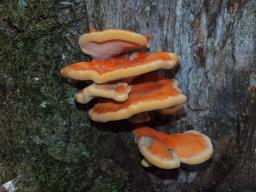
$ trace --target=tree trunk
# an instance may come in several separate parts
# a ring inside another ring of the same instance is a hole
[[[256,62],[255,56],[256,27],[256,0],[209,0],[191,2],[187,0],[175,1],[149,1],[143,0],[131,1],[107,0],[36,1],[27,1],[0,3],[0,62],[0,139],[0,182],[20,174],[24,178],[19,185],[22,191],[150,191],[231,191],[248,192],[256,190]],[[81,52],[77,44],[78,37],[83,33],[88,32],[90,27],[98,29],[121,28],[152,36],[150,51],[164,50],[177,53],[181,58],[181,65],[175,74],[171,73],[165,74],[177,79],[183,92],[189,98],[183,113],[174,118],[160,118],[151,123],[154,128],[168,132],[179,132],[190,129],[200,130],[211,138],[214,146],[213,159],[199,167],[183,166],[177,170],[160,170],[155,168],[145,169],[140,166],[140,155],[134,142],[130,127],[121,122],[108,123],[103,125],[90,122],[86,116],[87,109],[75,105],[72,98],[76,90],[59,77],[58,70],[70,63],[87,59]]]

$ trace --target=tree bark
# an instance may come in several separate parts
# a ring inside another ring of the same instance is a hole
[[[39,145],[35,153],[55,167],[55,162],[78,162],[87,164],[74,167],[68,164],[63,165],[64,169],[70,168],[70,177],[65,176],[68,184],[73,176],[80,178],[83,183],[76,191],[107,191],[107,187],[122,177],[120,191],[232,191],[251,192],[256,190],[256,61],[255,57],[256,49],[255,45],[256,37],[256,0],[200,0],[196,1],[182,0],[170,1],[166,0],[154,1],[139,0],[135,1],[103,0],[71,0],[51,3],[44,5],[48,9],[46,15],[26,15],[17,22],[9,12],[1,21],[2,42],[8,39],[14,43],[9,46],[14,53],[27,54],[27,58],[20,56],[9,57],[8,47],[3,49],[0,54],[12,64],[23,62],[17,69],[22,72],[23,76],[16,76],[16,70],[9,72],[8,63],[4,67],[1,74],[1,98],[8,103],[2,103],[2,115],[10,102],[16,103],[13,110],[16,111],[16,104],[28,105],[23,110],[28,112],[32,109],[37,111],[35,116],[27,116],[21,112],[17,112],[20,116],[14,116],[11,121],[17,122],[12,126],[17,130],[21,124],[25,131],[23,138],[32,136],[32,143]],[[203,132],[211,138],[214,146],[214,154],[212,159],[201,166],[192,167],[183,165],[179,170],[160,170],[155,168],[145,169],[140,166],[140,157],[137,147],[134,143],[130,128],[123,123],[93,124],[85,117],[85,112],[66,101],[76,91],[58,77],[58,71],[64,66],[72,62],[88,58],[81,53],[77,44],[78,37],[83,33],[88,32],[90,27],[97,29],[121,28],[152,36],[150,51],[163,50],[177,53],[181,58],[181,65],[176,73],[165,73],[169,76],[177,79],[183,92],[189,98],[183,113],[174,118],[165,118],[155,119],[151,124],[155,129],[170,132],[181,132],[189,129],[193,129]],[[3,142],[10,142],[10,146],[3,150],[0,155],[5,157],[6,166],[18,165],[16,161],[8,162],[12,155],[6,152],[11,146],[20,143],[14,138],[10,140],[12,133],[5,130],[10,124],[8,119],[3,119],[0,128],[1,138],[10,138]],[[44,172],[38,176],[36,172],[28,177],[34,177],[39,189],[43,186],[51,192],[53,185],[47,185],[41,177],[47,175],[53,179],[57,174]],[[23,158],[29,161],[33,167],[39,169],[41,163],[33,161],[34,156],[26,154]],[[37,76],[42,80],[37,84],[30,83],[24,76]],[[21,150],[25,153],[27,146],[32,146],[31,141],[27,140],[21,144]],[[32,11],[37,8],[34,1],[23,9]],[[21,90],[21,85],[16,85],[19,79],[23,85],[27,83],[26,92]],[[57,138],[63,142],[65,150],[61,146],[56,149]],[[30,28],[35,18],[37,24],[44,28]],[[95,155],[83,157],[85,147],[90,152]],[[0,10],[15,9],[4,4]],[[22,174],[28,174],[28,170],[18,167]],[[61,189],[65,184],[61,182],[55,190]],[[36,68],[41,61],[45,68]],[[21,53],[17,46],[23,45]],[[31,24],[24,27],[22,22]],[[34,148],[29,147],[31,155]],[[82,132],[83,139],[77,134]],[[19,101],[15,96],[22,96]],[[84,178],[82,168],[86,173]],[[116,180],[107,180],[111,177]],[[20,38],[13,39],[15,35]],[[28,98],[29,102],[22,99]],[[74,157],[78,154],[78,160]],[[46,126],[46,130],[41,129]],[[59,175],[59,170],[55,169]]]
[[[159,191],[166,191],[170,189],[183,190],[187,191],[192,188],[213,189],[224,191],[230,189],[236,191],[251,191],[256,190],[256,182],[255,178],[256,168],[255,150],[256,145],[255,138],[255,74],[256,70],[255,59],[255,47],[256,33],[254,24],[256,20],[255,15],[255,1],[199,1],[195,2],[187,1],[141,1],[99,1],[90,1],[86,3],[89,25],[97,29],[118,28],[128,29],[152,36],[151,45],[151,51],[164,50],[175,52],[182,57],[181,67],[175,77],[179,80],[182,91],[188,96],[188,102],[186,108],[186,114],[170,124],[157,128],[166,131],[190,129],[194,129],[202,131],[210,136],[214,144],[215,153],[212,161],[204,170],[190,171],[179,170],[176,179],[165,178],[161,180],[156,174],[145,172],[140,173],[149,175],[156,191],[160,185]]]

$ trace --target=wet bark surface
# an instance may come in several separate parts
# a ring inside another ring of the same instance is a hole
[[[243,191],[248,192],[256,190],[256,66],[255,50],[256,32],[255,28],[256,18],[256,2],[252,0],[194,1],[120,1],[116,0],[110,1],[77,0],[69,1],[34,1],[4,1],[0,3],[0,99],[0,183],[19,175],[23,178],[17,186],[23,191],[155,191]],[[157,117],[149,124],[158,130],[169,132],[182,132],[193,128],[206,134],[213,140],[214,154],[212,159],[203,165],[194,167],[183,165],[177,170],[160,170],[156,168],[145,169],[140,166],[141,157],[133,139],[131,126],[123,122],[108,123],[103,125],[91,122],[87,117],[87,111],[91,106],[81,106],[74,103],[73,94],[78,90],[59,76],[59,70],[70,63],[90,59],[81,53],[77,43],[78,37],[88,31],[90,27],[98,29],[119,28],[131,30],[144,34],[151,35],[151,51],[162,50],[176,53],[182,57],[181,66],[174,72],[164,72],[168,76],[178,79],[181,89],[188,98],[185,110],[176,117]]]

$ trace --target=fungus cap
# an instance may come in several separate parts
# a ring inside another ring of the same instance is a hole
[[[81,49],[84,53],[89,55],[94,58],[103,59],[107,59],[114,56],[121,54],[123,52],[135,49],[144,48],[148,48],[149,46],[149,37],[147,36],[141,35],[137,33],[129,31],[116,29],[109,29],[111,30],[97,31],[93,32],[84,34],[79,38],[79,45]]]
[[[126,83],[118,83],[114,84],[105,84],[99,85],[97,84],[93,84],[87,87],[75,94],[75,100],[79,103],[85,104],[89,102],[95,97],[100,97],[109,98],[114,100],[118,102],[122,102],[128,99],[128,94],[129,94],[131,90],[131,86],[130,86]]]
[[[61,75],[64,77],[79,80],[91,80],[97,83],[103,83],[111,81],[118,80],[131,77],[136,76],[143,74],[160,69],[170,69],[174,67],[179,61],[179,57],[172,53],[164,52],[160,52],[150,53],[138,52],[140,53],[135,53],[128,57],[124,56],[119,57],[106,60],[102,60],[96,59],[89,62],[82,62],[69,65],[65,67],[61,70]]]
[[[141,127],[143,128],[139,128],[134,131],[135,136],[135,140],[138,142],[142,137],[147,137],[151,138],[160,142],[164,145],[169,149],[172,149],[173,152],[182,163],[191,164],[191,165],[198,164],[202,163],[210,159],[213,153],[213,149],[212,144],[210,140],[207,136],[203,134],[193,130],[187,131],[183,133],[168,134],[163,132],[157,131],[151,128],[147,127]]]
[[[148,111],[156,110],[166,108],[184,103],[186,100],[186,96],[181,93],[179,89],[174,85],[178,85],[177,84],[176,80],[170,80],[166,79],[153,82],[147,82],[140,84],[132,85],[132,90],[129,95],[128,99],[124,102],[120,103],[108,100],[102,101],[98,103],[89,111],[89,115],[92,120],[100,122],[116,121],[117,120],[126,119],[136,114]]]

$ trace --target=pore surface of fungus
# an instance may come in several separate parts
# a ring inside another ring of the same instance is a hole
[[[128,57],[124,56],[119,57],[106,60],[102,60],[96,59],[90,62],[82,62],[74,64],[69,65],[65,67],[61,70],[61,75],[64,77],[79,80],[91,80],[97,83],[103,83],[107,82],[140,75],[143,74],[160,69],[170,69],[174,67],[179,61],[179,57],[172,53],[164,52],[160,52],[150,53],[138,52],[140,53],[135,53]]]
[[[179,104],[181,105],[177,105],[169,108],[163,109],[156,111],[160,114],[165,115],[176,115],[184,106],[184,104]]]
[[[180,161],[180,162],[193,165],[194,164],[199,164],[204,162],[209,159],[212,155],[213,151],[213,148],[210,140],[207,136],[203,134],[193,130],[187,131],[183,133],[168,134],[163,132],[159,132],[151,128],[147,127],[141,127],[143,128],[139,128],[134,131],[136,141],[139,142],[140,139],[144,137],[148,137],[158,141],[159,142],[160,142],[174,153]],[[148,160],[147,156],[145,158]]]
[[[106,59],[120,54],[123,52],[135,49],[144,48],[148,48],[149,46],[149,40],[148,36],[144,36],[134,32],[122,30],[114,29],[110,30],[103,30],[105,31],[87,33],[79,37],[79,45],[81,49],[84,53],[89,55],[94,58],[102,59]]]
[[[184,103],[186,100],[186,96],[181,93],[177,86],[177,80],[172,80],[164,79],[158,81],[141,83],[141,84],[132,85],[132,90],[129,95],[128,99],[124,102],[120,103],[108,100],[102,101],[98,103],[89,111],[89,115],[92,120],[101,122],[114,121],[128,118],[136,114],[144,112],[149,111],[166,108]]]
[[[141,160],[141,165],[145,167],[152,167],[153,166],[149,161],[148,162],[145,158]]]
[[[128,99],[128,94],[129,94],[131,90],[131,86],[130,86],[126,83],[118,83],[116,84],[104,84],[100,85],[96,84],[93,84],[81,90],[77,93],[75,95],[75,100],[79,103],[85,104],[89,102],[95,97],[100,97],[109,98],[114,100],[120,102],[124,101]]]

